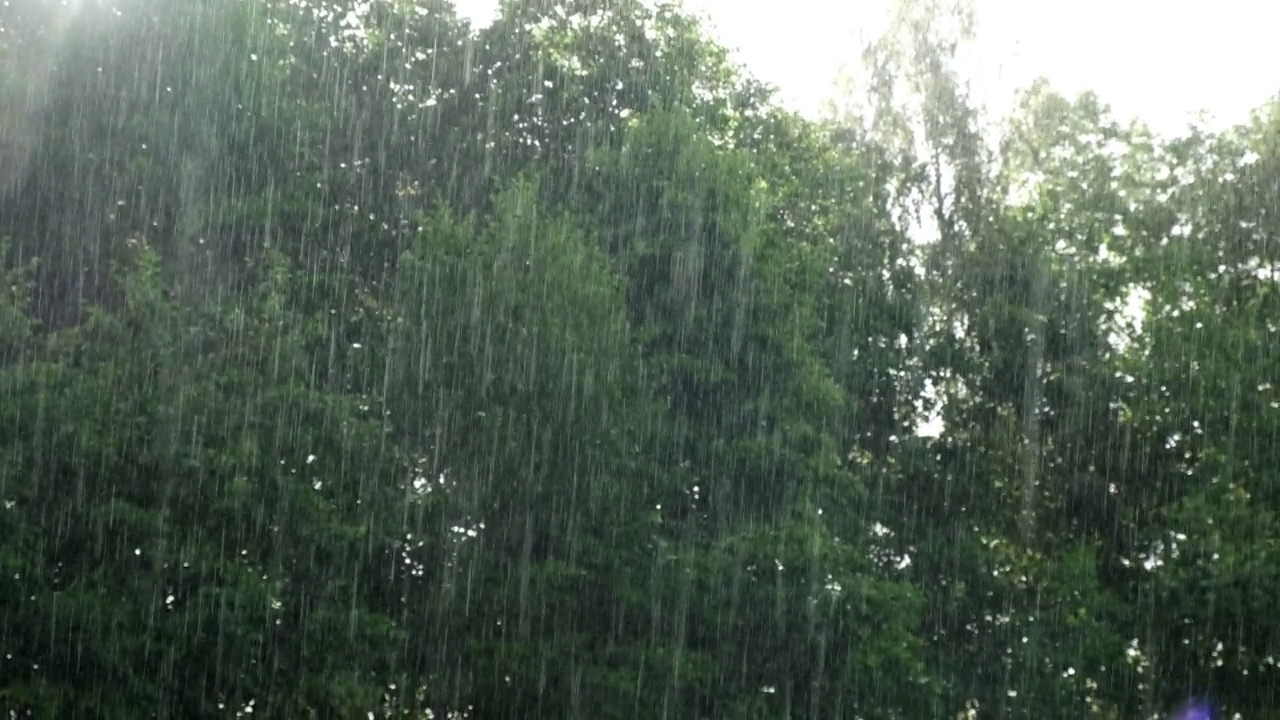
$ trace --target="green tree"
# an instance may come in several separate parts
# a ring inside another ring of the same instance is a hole
[[[1130,597],[1142,631],[1143,650],[1155,673],[1188,678],[1215,691],[1227,709],[1252,717],[1270,713],[1268,684],[1257,679],[1269,673],[1279,635],[1271,614],[1262,610],[1270,601],[1264,589],[1277,579],[1276,456],[1277,396],[1273,385],[1280,300],[1275,281],[1280,259],[1275,248],[1276,216],[1268,194],[1279,178],[1277,104],[1261,109],[1249,123],[1216,136],[1197,131],[1167,144],[1155,183],[1162,205],[1156,217],[1167,228],[1158,240],[1138,249],[1132,259],[1134,281],[1146,292],[1142,328],[1122,362],[1133,389],[1124,406],[1135,430],[1152,438],[1149,465],[1160,473],[1140,493],[1148,512],[1135,520],[1137,576]],[[1161,686],[1155,691],[1170,696],[1180,688]]]
[[[119,272],[125,301],[118,311],[97,307],[79,327],[27,337],[22,361],[4,367],[0,427],[5,595],[6,699],[50,715],[91,713],[100,717],[134,717],[141,710],[169,716],[201,716],[250,704],[280,716],[308,709],[351,709],[376,703],[398,637],[377,572],[392,544],[408,466],[386,441],[381,423],[362,411],[357,401],[316,388],[284,296],[271,284],[246,304],[189,312],[164,299],[159,259],[142,245]]]

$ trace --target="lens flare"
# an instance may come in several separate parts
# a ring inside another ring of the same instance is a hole
[[[1209,703],[1205,701],[1194,700],[1189,702],[1171,716],[1169,720],[1213,720],[1214,715],[1212,707]]]

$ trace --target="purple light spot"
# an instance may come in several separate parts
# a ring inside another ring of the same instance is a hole
[[[1172,716],[1169,720],[1212,720],[1213,715],[1211,706],[1206,702],[1193,701],[1186,705]]]

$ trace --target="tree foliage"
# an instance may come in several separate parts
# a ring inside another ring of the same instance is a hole
[[[1014,114],[993,123],[970,99],[954,61],[972,27],[963,4],[902,2],[889,34],[867,49],[868,93],[821,122],[786,112],[678,7],[637,2],[506,2],[493,26],[474,30],[443,0],[132,2],[58,12],[24,1],[0,17],[0,40],[0,74],[0,600],[0,706],[28,717],[830,718],[1147,716],[1202,691],[1245,719],[1273,714],[1280,635],[1271,590],[1279,581],[1280,349],[1280,109],[1273,104],[1232,130],[1167,138],[1117,122],[1097,96],[1063,97],[1042,81],[1026,89]]]

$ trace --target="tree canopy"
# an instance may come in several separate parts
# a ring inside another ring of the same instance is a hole
[[[1276,716],[1280,618],[1280,101],[1227,131],[1164,137],[1115,119],[1098,96],[1066,97],[1042,81],[1024,90],[1014,114],[993,121],[970,99],[954,59],[969,27],[963,4],[903,1],[887,35],[865,51],[871,85],[820,121],[789,113],[680,7],[636,1],[505,2],[492,26],[475,30],[444,0],[129,0],[62,11],[27,0],[0,13],[0,144],[0,705],[14,717],[529,718],[1149,718],[1201,693],[1244,720]]]

